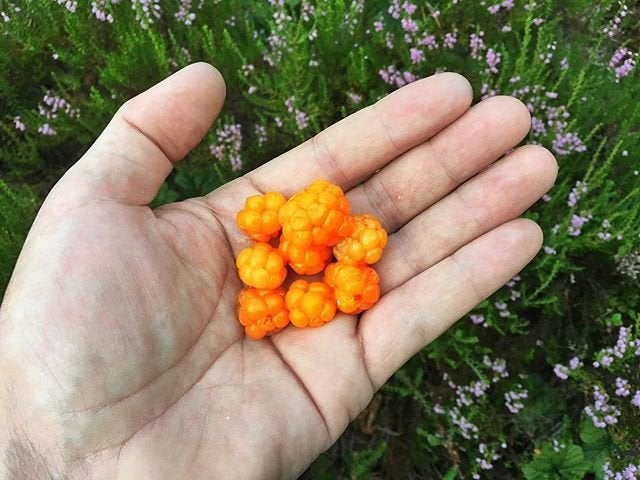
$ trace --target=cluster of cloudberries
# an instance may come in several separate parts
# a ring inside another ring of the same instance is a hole
[[[238,318],[250,338],[257,339],[278,332],[290,323],[299,328],[322,326],[333,319],[337,311],[352,314],[358,314],[372,307],[380,297],[378,273],[370,266],[380,259],[387,242],[387,233],[376,218],[369,214],[351,215],[349,203],[341,188],[324,180],[318,180],[287,200],[281,193],[271,192],[247,198],[244,208],[237,214],[237,224],[255,244],[241,251],[236,260],[239,277],[248,286],[240,292],[238,302]],[[283,285],[288,275],[288,266],[299,275],[315,275],[324,272],[321,281],[295,280],[286,289]]]

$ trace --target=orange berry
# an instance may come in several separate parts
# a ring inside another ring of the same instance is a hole
[[[354,264],[338,261],[339,262],[329,264],[325,270],[324,280],[328,285],[334,289],[334,294],[338,309],[344,313],[357,314],[369,309],[378,301],[380,294],[378,274],[372,268],[365,265]]]
[[[240,278],[247,286],[263,289],[273,289],[279,287],[285,280],[287,272],[284,260],[278,250],[265,243],[258,243],[251,247],[246,248],[240,252],[236,260],[236,264]]]
[[[297,246],[283,236],[280,238],[279,250],[283,257],[293,269],[297,273],[301,275],[313,275],[319,273],[324,269],[326,262],[331,256],[331,247],[325,246],[312,246],[305,248]]]
[[[281,194],[277,192],[268,192],[263,195],[257,195],[246,198],[244,209],[239,212],[236,217],[236,221],[239,227],[246,233],[249,238],[259,242],[267,242],[278,235],[281,229],[281,226],[278,220],[278,214],[280,209],[286,202],[286,198]]]
[[[291,285],[285,296],[285,304],[289,312],[289,318],[291,323],[295,326],[300,328],[311,327],[318,327],[330,321],[335,317],[336,307],[331,288],[323,282],[308,282],[305,280],[296,280]]]
[[[350,234],[354,226],[350,217],[350,206],[341,188],[324,180],[316,180],[309,187],[290,198],[280,210],[279,217],[284,237],[298,247],[305,248],[312,246],[331,246],[337,243],[341,238]]]
[[[388,237],[386,232],[378,220],[374,217],[367,214],[353,216],[354,228],[351,234],[338,242],[333,248],[333,253],[338,261],[342,261],[352,263],[365,263],[370,265],[375,263],[380,260],[383,250],[387,243]]]
[[[253,339],[260,339],[266,335],[270,335],[279,331],[289,323],[289,317],[284,301],[285,289],[282,287],[271,290],[267,289],[245,288],[240,292],[238,298],[238,318],[240,322],[245,328],[246,335]]]

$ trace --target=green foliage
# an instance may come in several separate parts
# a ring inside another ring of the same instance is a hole
[[[353,480],[369,479],[373,470],[386,451],[387,447],[386,442],[383,442],[373,447],[351,453],[350,470],[349,478]]]
[[[14,189],[0,179],[0,292],[3,292],[8,282],[19,253],[34,216],[36,207],[34,195],[25,187]]]
[[[579,446],[572,444],[567,445],[563,448],[556,447],[555,450],[552,444],[547,442],[542,447],[533,459],[523,466],[523,472],[527,480],[549,480],[553,479],[572,480],[581,480],[589,468],[589,461],[586,459],[582,450]]]
[[[539,223],[545,234],[544,249],[527,269],[406,365],[386,386],[374,433],[361,433],[356,425],[308,471],[308,478],[366,478],[375,475],[402,478],[579,478],[592,475],[603,479],[605,463],[617,471],[640,458],[640,409],[631,404],[631,397],[614,394],[616,378],[627,379],[632,389],[640,389],[636,358],[632,345],[608,367],[592,367],[606,357],[624,327],[634,339],[639,335],[640,290],[633,269],[640,269],[639,87],[637,68],[619,80],[608,63],[621,45],[637,53],[640,10],[631,2],[625,16],[618,0],[516,0],[511,10],[501,2],[436,0],[417,4],[414,14],[401,7],[395,17],[392,0],[347,0],[270,2],[243,0],[192,2],[188,12],[196,15],[189,24],[179,20],[180,0],[160,0],[161,15],[150,22],[138,3],[127,0],[98,2],[114,22],[98,21],[87,2],[78,2],[76,13],[51,0],[0,1],[0,40],[0,174],[5,181],[0,183],[0,292],[4,287],[39,199],[90,145],[122,103],[188,63],[208,61],[221,70],[227,85],[227,100],[219,121],[185,160],[179,163],[153,202],[153,206],[203,194],[274,157],[336,121],[382,97],[406,81],[442,70],[459,71],[472,82],[477,100],[495,94],[514,95],[529,105],[535,124],[525,142],[542,144],[556,155],[560,168],[556,187],[526,215]],[[618,423],[599,429],[585,413],[597,385],[619,412]],[[51,113],[44,96],[62,98],[70,107]],[[416,33],[406,32],[402,19],[416,21]],[[490,69],[489,49],[500,55],[500,62]],[[558,364],[567,369],[567,381],[553,373]],[[613,35],[604,34],[618,16],[621,23]],[[474,47],[471,35],[479,35],[485,47]],[[574,369],[566,367],[574,356],[582,365]],[[420,49],[425,60],[417,60],[410,48]],[[46,123],[56,135],[38,132]],[[453,33],[457,40],[445,47],[445,38]],[[437,47],[429,48],[427,35],[432,35]],[[234,132],[238,144],[227,141],[229,132]]]

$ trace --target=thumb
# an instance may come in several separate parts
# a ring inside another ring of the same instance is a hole
[[[52,192],[72,201],[95,199],[107,199],[130,205],[145,205],[151,202],[173,167],[173,163],[181,159],[199,143],[221,110],[225,96],[225,83],[219,71],[205,63],[196,63],[182,69],[124,104],[117,112],[100,136],[86,153],[67,173]]]

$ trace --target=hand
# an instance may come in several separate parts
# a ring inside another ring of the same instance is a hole
[[[473,95],[468,81],[454,73],[439,74],[413,83],[341,121],[273,161],[207,195],[151,210],[148,206],[176,162],[198,143],[224,104],[225,88],[221,74],[206,64],[193,64],[125,104],[86,154],[63,177],[48,196],[30,232],[0,312],[0,424],[9,426],[0,433],[0,450],[5,450],[4,474],[25,479],[24,468],[66,478],[290,478],[298,475],[323,451],[331,445],[396,369],[519,271],[537,253],[543,237],[537,224],[517,217],[551,187],[558,167],[551,153],[538,146],[525,146],[501,157],[525,137],[531,125],[525,105],[510,97],[494,97],[469,108]],[[342,314],[318,329],[289,329],[259,342],[245,339],[234,308],[240,287],[233,256],[249,243],[235,226],[234,218],[247,196],[275,189],[288,196],[319,177],[343,186],[355,212],[373,212],[392,235],[378,269],[383,297],[375,307],[358,318]]]

